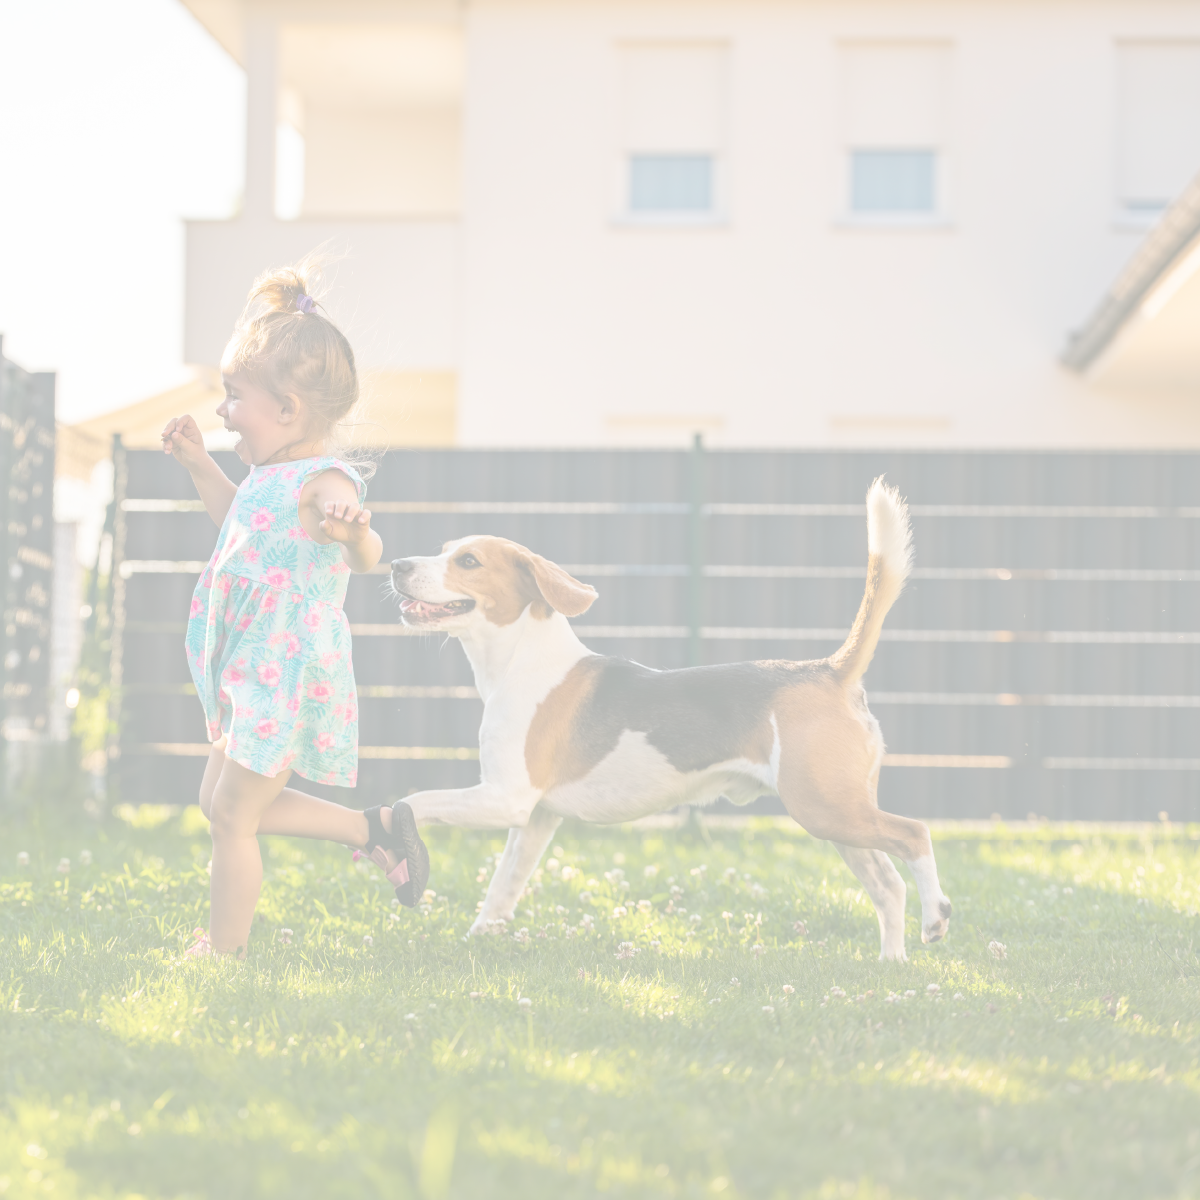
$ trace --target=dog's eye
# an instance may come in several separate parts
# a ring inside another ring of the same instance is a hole
[[[468,553],[463,555],[456,560],[457,565],[465,569],[473,569],[481,566],[479,560],[472,554]]]

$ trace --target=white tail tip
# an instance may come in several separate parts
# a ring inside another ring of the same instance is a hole
[[[882,476],[872,483],[866,497],[868,516],[868,554],[881,556],[892,570],[906,577],[912,566],[912,536],[907,506],[896,488],[886,484]]]

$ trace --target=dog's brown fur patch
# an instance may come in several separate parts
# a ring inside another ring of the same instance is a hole
[[[530,605],[532,617],[547,620],[555,610],[569,616],[579,615],[591,605],[597,594],[593,588],[576,580],[560,567],[509,540],[492,536],[481,536],[459,546],[447,562],[444,579],[446,588],[473,598],[489,622],[501,626],[512,624]],[[472,554],[481,566],[464,568],[458,561]]]
[[[579,735],[579,717],[595,689],[597,678],[595,667],[599,660],[586,658],[574,665],[562,681],[551,691],[537,708],[526,737],[525,760],[531,783],[544,792],[556,785],[582,778],[598,761],[596,755],[587,755]]]

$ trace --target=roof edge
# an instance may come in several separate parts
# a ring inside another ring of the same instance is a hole
[[[1060,358],[1061,364],[1079,372],[1085,372],[1109,347],[1148,294],[1184,256],[1200,235],[1200,174],[1192,181],[1145,238],[1081,329],[1072,334]]]

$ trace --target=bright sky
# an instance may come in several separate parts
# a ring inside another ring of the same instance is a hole
[[[238,206],[244,171],[245,75],[177,0],[122,0],[118,5],[85,0],[0,0],[0,179],[0,323],[4,355],[28,369],[58,371],[58,417],[69,422],[151,396],[189,377],[183,363],[183,218],[228,218]]]

